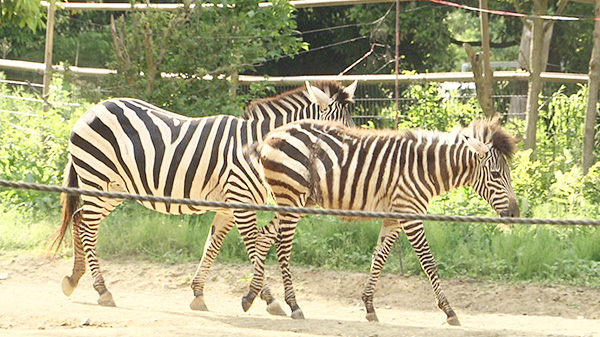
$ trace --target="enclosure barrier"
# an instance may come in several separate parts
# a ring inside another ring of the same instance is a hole
[[[357,211],[329,209],[294,207],[252,204],[248,203],[209,201],[204,201],[185,198],[175,198],[133,194],[118,192],[108,192],[76,188],[63,187],[30,183],[9,181],[0,179],[0,186],[16,189],[24,189],[48,192],[55,192],[76,195],[82,195],[139,201],[158,202],[170,204],[179,204],[204,207],[215,209],[234,209],[260,211],[266,211],[321,215],[328,215],[348,217],[406,220],[419,220],[441,222],[468,222],[534,225],[539,224],[574,226],[580,225],[593,226],[600,226],[600,220],[580,219],[546,219],[524,218],[495,218],[487,217],[420,214],[381,212]]]

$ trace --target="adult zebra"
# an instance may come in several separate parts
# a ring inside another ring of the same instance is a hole
[[[451,133],[434,132],[421,130],[391,131],[353,129],[332,122],[300,121],[283,126],[269,133],[258,150],[264,177],[271,189],[277,205],[302,207],[309,203],[315,203],[325,208],[353,210],[382,211],[423,214],[427,212],[429,202],[435,196],[460,186],[472,186],[501,216],[518,217],[519,211],[511,184],[510,171],[507,162],[515,151],[515,139],[501,128],[498,118],[487,120],[475,120],[466,128],[457,128]],[[372,261],[370,276],[362,296],[366,309],[366,318],[370,321],[378,321],[373,306],[373,294],[378,277],[393,244],[402,230],[406,232],[409,241],[416,252],[422,267],[429,279],[440,309],[446,313],[448,323],[454,325],[460,324],[440,286],[436,263],[426,240],[421,221],[384,220]],[[257,240],[257,253],[262,260],[272,243],[277,238],[277,252],[283,276],[286,302],[291,306],[293,318],[304,318],[296,301],[289,269],[289,262],[296,225],[302,215],[281,212],[279,226],[265,227]],[[259,269],[255,274],[256,279],[263,279]]]
[[[270,130],[289,122],[304,119],[336,120],[353,126],[348,110],[356,88],[356,81],[346,88],[336,82],[326,81],[297,88],[274,97],[251,102],[241,118],[223,115],[200,118],[189,118],[161,109],[141,100],[122,98],[108,100],[95,105],[75,123],[70,139],[70,160],[65,170],[65,185],[69,187],[203,200],[258,203],[265,203],[268,191],[244,150],[247,144],[261,141]],[[86,196],[65,195],[63,201],[63,218],[54,242],[60,245],[70,223],[73,222],[73,238],[74,260],[72,275],[63,278],[62,289],[67,297],[73,292],[85,270],[87,260],[94,282],[93,287],[99,294],[98,304],[109,306],[115,305],[112,295],[107,289],[100,269],[96,250],[98,229],[101,221],[123,200]],[[203,290],[210,266],[217,255],[226,235],[234,225],[238,227],[252,263],[256,265],[254,244],[257,236],[256,212],[238,210],[212,209],[216,212],[198,269],[191,283],[195,298],[189,306],[195,310],[207,310],[203,295]],[[192,206],[147,202],[140,202],[146,207],[166,214],[197,214],[212,210]],[[284,314],[266,286],[260,296],[268,302],[267,310],[274,314]],[[256,291],[261,290],[262,283],[250,285]]]

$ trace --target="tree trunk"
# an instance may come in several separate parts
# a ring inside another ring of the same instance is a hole
[[[522,96],[526,96],[528,91],[528,82],[516,81],[514,84],[513,97],[510,98],[509,117],[513,117],[521,119],[525,119],[527,106],[527,98]],[[529,71],[530,69],[530,56],[532,35],[531,28],[532,24],[531,20],[523,20],[523,29],[521,37],[519,54],[517,60],[518,60],[519,68]],[[550,41],[551,41],[553,31],[554,21],[549,21],[544,23],[544,31],[543,46],[541,56],[541,71],[545,70],[548,61]]]
[[[538,101],[542,86],[542,82],[540,76],[542,69],[542,56],[544,37],[544,23],[541,18],[537,17],[533,19],[533,23],[531,49],[529,54],[530,68],[530,77],[527,104],[526,132],[524,142],[525,149],[533,149],[535,153],[536,139],[536,128],[538,117],[538,109],[539,105]],[[547,0],[534,0],[534,14],[538,16],[546,14],[547,6]]]
[[[593,48],[590,60],[590,64],[588,90],[588,99],[586,112],[583,142],[583,154],[582,167],[585,175],[594,162],[594,154],[593,154],[595,139],[595,124],[600,78],[600,21],[596,20],[593,33]],[[600,0],[595,0],[595,16],[596,18],[600,17]]]
[[[479,103],[485,116],[490,117],[495,115],[496,111],[494,110],[491,95],[491,82],[488,90],[486,90],[487,84],[485,82],[483,74],[484,70],[484,57],[483,52],[479,52],[475,53],[472,48],[468,43],[463,43],[463,46],[469,58],[474,77],[474,81],[476,89],[476,96]]]

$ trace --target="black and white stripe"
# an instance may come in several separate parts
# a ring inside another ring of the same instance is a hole
[[[501,128],[496,118],[491,120],[477,120],[467,127],[447,133],[418,130],[399,131],[363,130],[348,128],[334,122],[302,121],[283,126],[268,134],[263,143],[258,149],[265,179],[278,205],[302,207],[313,202],[325,208],[353,210],[382,211],[423,214],[427,212],[429,202],[435,196],[460,186],[472,186],[502,216],[518,216],[519,211],[511,184],[510,171],[507,161],[515,151],[515,139]],[[393,244],[402,230],[406,232],[408,239],[418,256],[422,267],[429,279],[439,307],[446,313],[449,324],[460,324],[440,286],[436,264],[426,239],[421,221],[407,221],[385,220],[373,255],[370,277],[363,294],[368,320],[377,320],[373,305],[373,294],[378,277]],[[257,253],[262,260],[273,241],[277,241],[277,252],[283,274],[286,300],[293,312],[292,317],[302,318],[303,314],[296,302],[289,269],[289,262],[296,225],[302,216],[281,212],[278,226],[263,228],[257,242]],[[254,272],[257,278],[262,278],[261,270]]]
[[[128,192],[146,195],[263,204],[269,193],[244,149],[250,144],[261,141],[270,130],[287,123],[303,119],[337,120],[352,126],[351,117],[348,112],[348,106],[352,101],[357,82],[346,88],[335,82],[321,82],[311,86],[310,84],[274,97],[255,101],[250,104],[241,118],[223,115],[200,118],[188,118],[162,109],[137,99],[119,98],[102,102],[93,107],[74,125],[70,141],[71,160],[65,172],[65,185],[104,191]],[[112,296],[107,290],[99,266],[96,250],[98,228],[102,220],[122,201],[88,196],[79,197],[67,196],[63,202],[63,222],[56,240],[61,240],[73,218],[74,256],[73,274],[63,280],[63,293],[70,295],[85,271],[86,259],[94,279],[94,287],[100,295],[99,303],[103,305],[115,305]],[[212,261],[216,258],[226,234],[237,225],[251,260],[255,265],[256,211],[217,210],[198,270],[191,284],[195,296],[191,309],[206,310],[203,297],[203,289]],[[146,207],[167,214],[195,214],[212,210],[193,206],[148,202],[140,202]],[[274,300],[265,286],[264,297],[269,303]]]

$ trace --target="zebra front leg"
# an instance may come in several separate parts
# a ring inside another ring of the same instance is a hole
[[[269,286],[264,283],[264,263],[269,250],[276,238],[278,224],[277,216],[269,222],[269,224],[261,228],[258,232],[258,236],[255,243],[256,260],[254,263],[254,274],[250,285],[248,294],[242,298],[242,306],[245,312],[247,311],[260,291],[260,298],[266,302],[267,306],[267,312],[273,315],[279,315],[284,316],[287,314],[283,310],[278,302],[271,293]]]
[[[366,313],[366,318],[368,321],[377,322],[378,320],[373,304],[373,297],[375,289],[381,270],[384,266],[391,249],[401,230],[399,223],[395,220],[384,220],[379,236],[377,245],[373,254],[369,278],[362,295],[362,299],[365,305]]]
[[[455,326],[460,326],[460,323],[455,313],[451,307],[442,289],[439,279],[438,271],[436,263],[425,236],[422,222],[418,221],[413,222],[408,222],[404,227],[408,240],[415,251],[416,252],[422,268],[428,277],[436,299],[438,307],[447,315],[447,324]]]
[[[294,319],[304,319],[303,313],[297,303],[293,286],[291,274],[289,267],[292,245],[295,234],[297,222],[303,217],[297,214],[283,213],[280,216],[280,224],[277,239],[277,255],[280,265],[284,287],[285,297],[286,303],[289,305],[292,312],[290,316]]]
[[[75,212],[72,217],[73,258],[73,267],[71,276],[65,276],[62,281],[61,285],[63,293],[67,296],[71,295],[77,286],[80,279],[86,270],[84,251],[81,243],[80,230],[82,215],[82,208],[81,208]]]
[[[204,246],[204,251],[199,265],[195,275],[191,282],[191,286],[195,298],[190,304],[191,310],[208,311],[207,307],[204,300],[203,293],[204,286],[212,263],[219,253],[222,244],[227,234],[232,228],[234,224],[233,214],[221,213],[217,212],[212,222],[211,229]]]

